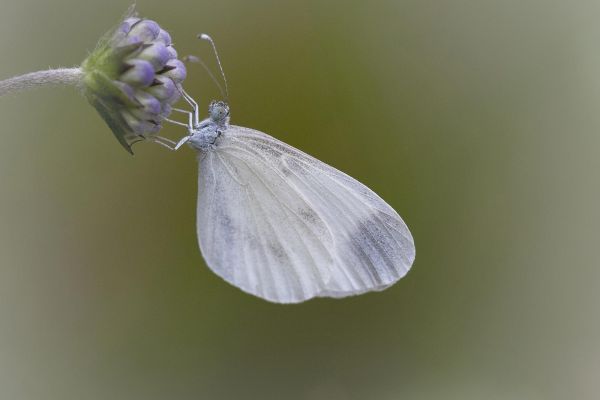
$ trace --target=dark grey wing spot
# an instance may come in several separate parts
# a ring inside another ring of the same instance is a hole
[[[272,241],[268,243],[268,247],[271,253],[277,260],[280,264],[281,265],[285,265],[289,264],[289,259],[287,254],[285,250],[281,244],[278,242]]]
[[[321,220],[317,213],[312,209],[308,208],[303,208],[298,210],[298,214],[302,219],[304,221],[308,224],[315,225],[320,224]]]
[[[378,215],[374,214],[367,219],[361,220],[351,232],[347,240],[341,247],[341,258],[358,259],[362,261],[356,268],[363,268],[366,275],[377,286],[387,285],[396,281],[405,274],[412,261],[406,260],[406,251],[413,245],[408,240],[397,232],[393,233],[385,225]]]

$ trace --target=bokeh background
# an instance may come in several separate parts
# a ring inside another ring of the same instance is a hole
[[[192,149],[172,153],[153,144],[138,144],[133,158],[122,149],[95,111],[71,88],[49,88],[0,98],[0,397],[4,399],[463,399],[597,399],[600,395],[600,271],[598,267],[600,136],[600,5],[597,1],[507,0],[241,1],[139,0],[138,11],[169,29],[181,54],[197,54],[214,64],[208,44],[194,39],[197,32],[209,32],[217,42],[230,85],[233,122],[265,131],[347,172],[375,190],[402,215],[416,237],[417,259],[409,275],[387,291],[341,300],[319,299],[291,307],[271,304],[245,294],[220,280],[205,267],[197,246],[195,228],[197,164]],[[116,24],[130,4],[122,1],[2,0],[0,19],[0,78],[44,68],[79,64],[104,32]],[[192,65],[186,87],[204,106],[219,93],[201,68]],[[175,139],[185,132],[169,126],[164,133]]]

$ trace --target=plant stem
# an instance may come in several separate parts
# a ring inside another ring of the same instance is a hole
[[[60,69],[53,69],[28,73],[23,75],[17,76],[0,81],[0,96],[11,93],[46,85],[59,84],[79,86],[83,77],[83,71],[79,68],[62,68]]]

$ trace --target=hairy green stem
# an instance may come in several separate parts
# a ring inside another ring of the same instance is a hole
[[[79,86],[83,78],[83,71],[79,68],[60,68],[34,72],[10,78],[0,81],[0,96],[33,88],[46,85],[54,85],[58,84]]]

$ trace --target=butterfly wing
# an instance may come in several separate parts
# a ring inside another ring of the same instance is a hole
[[[226,281],[247,292],[273,302],[295,303],[319,296],[342,297],[386,288],[405,275],[411,267],[415,254],[413,239],[407,227],[397,213],[372,191],[351,177],[288,145],[256,130],[231,125],[218,139],[215,149],[200,153],[200,164],[197,226],[200,248],[209,267]]]

